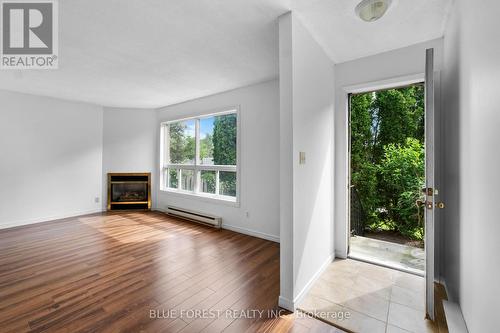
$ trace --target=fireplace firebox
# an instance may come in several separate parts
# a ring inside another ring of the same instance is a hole
[[[147,210],[151,209],[151,173],[108,173],[108,199],[107,210]]]

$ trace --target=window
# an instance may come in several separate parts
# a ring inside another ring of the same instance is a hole
[[[231,201],[237,201],[238,177],[237,163],[238,149],[237,139],[238,141],[237,110],[193,118],[167,122],[162,124],[161,136],[162,144],[162,175],[161,186],[162,190],[191,194],[206,197]]]

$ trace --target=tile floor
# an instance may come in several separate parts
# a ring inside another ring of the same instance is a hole
[[[382,333],[387,332],[410,332],[417,333],[438,332],[442,333],[448,330],[439,330],[438,325],[425,319],[425,285],[424,278],[411,274],[355,260],[335,260],[315,283],[299,306],[299,310],[313,314],[321,319],[347,331],[358,332]]]

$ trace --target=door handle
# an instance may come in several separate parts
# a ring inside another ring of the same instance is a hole
[[[418,199],[420,200],[416,200],[416,203],[417,207],[424,207],[424,206],[428,209],[433,209],[433,205],[431,201],[426,201],[422,200]],[[444,204],[441,202],[437,203],[436,202],[436,207],[440,208],[444,208]]]

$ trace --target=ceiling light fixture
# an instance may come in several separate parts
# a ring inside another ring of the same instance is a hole
[[[372,22],[378,20],[384,15],[391,4],[392,0],[363,0],[356,6],[355,11],[358,16],[364,21],[368,22]]]

